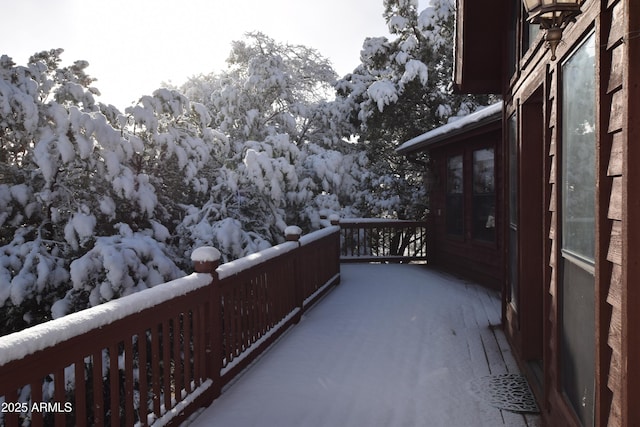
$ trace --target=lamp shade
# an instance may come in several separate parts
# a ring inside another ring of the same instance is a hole
[[[543,20],[549,20],[556,21],[559,19],[565,21],[574,17],[580,13],[581,0],[523,0],[524,5],[528,12],[530,21],[536,23],[542,23]]]
[[[563,30],[569,22],[575,21],[576,16],[581,13],[580,7],[583,0],[522,0],[525,7],[530,15],[528,19],[531,23],[538,24],[546,30],[545,37],[547,45],[551,52],[551,60],[556,60],[556,49],[562,38],[562,34]]]

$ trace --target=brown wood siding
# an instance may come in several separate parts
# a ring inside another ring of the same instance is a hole
[[[625,57],[622,39],[624,32],[624,5],[622,1],[610,1],[607,10],[601,14],[603,32],[608,31],[602,35],[604,51],[601,56],[601,81],[604,88],[601,101],[601,116],[605,123],[602,128],[607,130],[601,135],[601,156],[606,155],[607,147],[611,147],[607,161],[605,173],[609,178],[610,192],[605,223],[601,223],[603,245],[609,246],[606,250],[606,260],[601,268],[602,282],[606,279],[605,274],[610,273],[606,295],[606,303],[609,307],[601,307],[599,323],[599,336],[609,348],[601,346],[597,364],[600,369],[598,379],[602,384],[598,391],[599,397],[597,420],[601,425],[614,426],[623,426],[623,410],[622,406],[624,374],[622,370],[623,352],[622,317],[622,256],[623,180],[622,175],[625,113],[624,115],[626,91],[623,85],[623,78]],[[604,193],[609,182],[604,181],[600,186],[602,204],[606,201]],[[605,230],[611,230],[608,240],[604,234]]]
[[[555,68],[550,68],[547,78],[547,105],[548,117],[546,125],[550,136],[548,154],[550,166],[548,181],[550,194],[549,207],[551,218],[548,235],[550,243],[549,258],[548,264],[550,269],[548,287],[546,294],[545,311],[548,315],[545,331],[545,394],[551,402],[562,398],[558,394],[560,388],[559,379],[559,342],[558,293],[557,289],[558,281],[558,261],[557,257],[558,249],[557,244],[559,236],[557,231],[558,225],[557,199],[558,195],[557,159],[557,137],[558,133],[557,127],[557,74]],[[556,419],[558,414],[544,414]]]
[[[504,75],[502,81],[506,118],[518,111],[531,93],[544,83],[545,146],[547,153],[544,157],[545,186],[543,204],[545,208],[543,258],[544,272],[544,395],[540,402],[545,425],[580,425],[562,390],[560,354],[561,330],[559,282],[561,276],[560,247],[560,186],[562,118],[560,81],[563,62],[590,32],[595,31],[597,87],[596,172],[595,336],[595,426],[640,426],[640,265],[640,199],[637,195],[640,184],[640,167],[636,164],[640,156],[640,0],[584,0],[581,7],[583,13],[564,30],[563,39],[557,50],[558,61],[550,61],[548,51],[542,47],[542,36],[523,56],[513,77]],[[519,361],[527,370],[522,351],[522,341],[531,337],[526,334],[515,340],[521,319],[509,306],[509,300],[505,298],[504,313],[505,327]],[[514,37],[503,28],[506,37]]]
[[[633,426],[640,425],[640,308],[640,256],[640,198],[637,193],[640,186],[640,169],[637,163],[640,156],[640,2],[636,0],[625,0],[623,19],[618,21],[623,33],[624,73],[623,83],[626,94],[626,106],[625,135],[623,147],[623,195],[622,200],[623,210],[622,233],[622,258],[624,262],[624,268],[622,272],[622,313],[623,359],[621,365],[625,369],[624,374],[622,408],[623,412],[622,419],[624,425]]]

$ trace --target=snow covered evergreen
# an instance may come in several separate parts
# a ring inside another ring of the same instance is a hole
[[[449,116],[471,112],[482,100],[452,95],[449,83],[452,59],[453,0],[433,0],[430,7],[419,13],[416,0],[384,0],[386,21],[394,38],[374,37],[364,41],[359,67],[339,81],[328,60],[310,47],[280,43],[257,31],[232,44],[227,70],[193,77],[180,87],[160,88],[123,110],[101,103],[86,61],[61,66],[62,49],[37,53],[22,67],[5,55],[0,56],[0,316],[3,320],[0,335],[136,292],[185,275],[191,250],[204,245],[218,247],[225,262],[283,241],[285,227],[296,224],[306,231],[320,227],[320,215],[409,217],[420,218],[427,209],[420,179],[422,168],[394,155],[396,145],[447,121]]]
[[[491,102],[488,97],[453,94],[452,88],[453,46],[455,13],[455,0],[432,0],[426,10],[418,11],[418,0],[384,0],[384,18],[393,37],[372,37],[365,40],[361,53],[361,63],[349,74],[337,82],[338,99],[348,105],[351,112],[350,121],[355,128],[359,143],[367,154],[369,164],[365,182],[371,191],[358,206],[368,216],[397,216],[401,218],[421,218],[427,209],[427,199],[421,177],[429,158],[418,158],[412,163],[394,152],[399,144],[441,125],[457,115],[466,115]]]

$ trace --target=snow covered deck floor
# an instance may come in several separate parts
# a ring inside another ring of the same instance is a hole
[[[495,408],[471,390],[471,382],[484,376],[519,372],[502,331],[491,326],[500,324],[500,302],[497,295],[483,288],[419,265],[342,264],[341,270],[342,283],[304,315],[300,323],[292,328],[236,381],[232,383],[214,403],[191,422],[191,426],[262,427],[410,426],[449,427],[484,426],[539,426],[539,416],[521,414]]]

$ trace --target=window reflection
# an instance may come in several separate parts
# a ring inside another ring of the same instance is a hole
[[[495,241],[495,184],[494,161],[494,148],[480,149],[473,152],[473,237],[480,240],[491,241]]]
[[[563,92],[572,96],[566,97],[563,106],[563,204],[563,249],[589,262],[593,262],[595,250],[595,94],[594,51],[595,37],[591,36],[585,43],[563,66]]]

